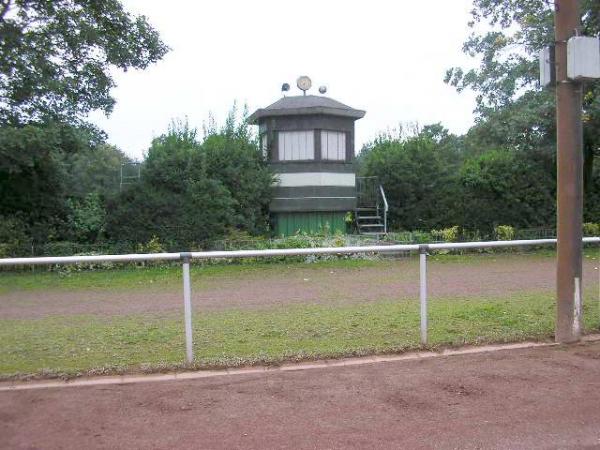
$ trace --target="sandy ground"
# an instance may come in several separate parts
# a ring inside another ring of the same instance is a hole
[[[229,278],[218,277],[197,279],[193,287],[193,306],[198,310],[205,311],[234,308],[255,308],[302,303],[340,304],[375,301],[385,299],[413,299],[418,297],[418,262],[414,259],[399,259],[374,267],[337,269],[315,268],[309,265],[293,269],[275,266]],[[530,256],[500,256],[473,257],[469,262],[429,262],[429,297],[502,297],[527,292],[552,292],[555,285],[555,263],[553,258]],[[182,310],[182,292],[179,286],[170,288],[145,286],[130,290],[32,291],[15,291],[0,295],[0,318],[34,318],[55,315],[94,314],[105,315],[144,314],[159,314]],[[584,283],[589,294],[598,297],[598,260],[584,260]]]
[[[211,449],[313,449],[468,448],[531,449],[600,448],[600,342],[564,347],[550,347],[383,363],[307,370],[296,372],[272,372],[203,379],[107,386],[0,392],[0,449],[134,449],[194,448]]]

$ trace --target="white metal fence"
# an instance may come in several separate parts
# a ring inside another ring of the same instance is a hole
[[[286,256],[333,255],[363,254],[367,253],[382,254],[391,254],[399,252],[419,252],[419,268],[420,328],[421,342],[424,346],[428,341],[427,286],[427,257],[428,251],[519,247],[555,245],[557,239],[537,239],[535,240],[491,241],[475,242],[448,243],[345,247],[282,249],[191,252],[171,253],[136,254],[46,257],[12,258],[0,259],[0,266],[44,265],[113,262],[172,261],[181,261],[183,274],[184,310],[185,337],[186,343],[186,359],[188,363],[192,363],[194,358],[193,352],[190,263],[192,259],[204,260],[219,259],[263,258]],[[600,237],[587,237],[581,240],[585,243],[600,243]]]

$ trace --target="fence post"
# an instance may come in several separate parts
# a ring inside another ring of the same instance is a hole
[[[427,255],[428,245],[424,244],[419,245],[420,275],[420,323],[421,345],[427,345],[428,337],[427,297]]]
[[[182,261],[183,277],[184,305],[185,341],[186,339],[186,362],[189,364],[193,363],[194,358],[193,353],[192,321],[191,300],[190,264],[191,254],[188,252],[183,252],[179,254]]]

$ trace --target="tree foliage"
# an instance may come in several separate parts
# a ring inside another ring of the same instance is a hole
[[[522,130],[531,141],[530,148],[538,143],[534,140],[541,134],[547,138],[546,142],[554,150],[555,120],[553,90],[541,90],[537,83],[539,73],[537,52],[554,41],[553,2],[542,0],[475,0],[472,12],[472,20],[469,24],[473,31],[463,46],[463,51],[473,57],[479,57],[480,63],[477,68],[467,70],[457,67],[449,69],[444,80],[459,90],[471,89],[477,93],[477,111],[481,119],[492,118],[492,123],[499,126],[498,116],[504,114],[504,121],[514,132],[505,136],[517,137],[523,134],[513,128],[523,123]],[[600,81],[584,84],[583,106],[584,110],[584,180],[587,195],[592,183],[594,157],[600,153]],[[582,35],[595,36],[600,32],[600,3],[596,0],[581,0],[581,31]],[[482,26],[485,31],[479,31]]]
[[[525,91],[536,88],[536,82],[538,78],[537,51],[553,41],[553,10],[550,3],[544,0],[473,0],[472,19],[468,25],[473,31],[463,46],[463,51],[472,57],[479,57],[480,61],[479,67],[468,70],[458,67],[447,70],[445,81],[456,87],[459,91],[469,88],[477,93],[477,111],[484,116],[489,112],[509,105]],[[483,26],[484,32],[479,31]]]
[[[458,225],[466,230],[488,234],[499,224],[508,224],[521,228],[544,227],[553,226],[555,213],[555,179],[554,174],[555,160],[553,154],[543,150],[523,152],[517,149],[494,149],[468,135],[461,139],[444,132],[445,138],[440,140],[432,139],[430,127],[425,127],[418,135],[402,138],[386,135],[381,136],[363,150],[360,160],[361,174],[368,176],[376,176],[384,187],[390,206],[390,220],[392,228],[406,230],[430,230]]]
[[[0,199],[0,216],[18,218],[21,228],[27,231],[30,241],[39,242],[62,239],[94,241],[89,233],[84,235],[71,226],[78,222],[69,219],[75,215],[79,206],[86,207],[85,199],[90,195],[104,208],[104,201],[118,189],[118,177],[120,166],[129,159],[117,148],[104,144],[96,144],[84,130],[59,124],[29,125],[21,127],[0,127]]]
[[[456,67],[447,70],[445,81],[460,90],[471,89],[477,93],[477,112],[480,120],[468,133],[466,140],[471,152],[480,153],[488,148],[522,152],[521,157],[528,160],[535,157],[547,159],[547,154],[554,154],[556,150],[555,101],[553,89],[543,89],[538,86],[538,50],[554,42],[554,3],[543,0],[475,0],[469,25],[473,31],[463,46],[463,51],[473,57],[479,58],[479,66],[469,70]],[[594,159],[600,152],[600,81],[583,85],[584,162],[585,216],[596,216],[591,210],[599,198],[596,179],[598,172],[594,166]],[[582,13],[580,33],[584,35],[595,36],[600,32],[600,3],[596,0],[582,0],[580,4]],[[551,190],[553,185],[548,184],[547,189]]]
[[[457,140],[438,124],[426,127],[415,135],[406,137],[401,134],[383,134],[362,149],[360,159],[360,173],[364,176],[377,176],[384,187],[390,207],[390,222],[393,227],[411,230],[416,229],[430,229],[457,223],[460,218],[456,207],[458,182],[458,167],[460,167],[460,156],[457,152]]]
[[[146,242],[155,236],[170,247],[181,248],[198,245],[207,240],[213,240],[233,229],[263,234],[267,229],[267,217],[272,176],[263,159],[256,142],[244,122],[237,124],[230,119],[236,114],[232,112],[225,126],[219,130],[211,129],[202,141],[198,140],[196,130],[191,128],[184,122],[174,122],[167,133],[154,140],[143,163],[140,183],[124,190],[109,206],[110,212],[107,219],[107,236],[114,240],[126,240],[134,242]]]
[[[507,224],[521,228],[545,227],[553,225],[555,218],[555,197],[554,158],[546,152],[524,153],[513,150],[489,150],[481,155],[467,159],[460,171],[460,191],[462,218],[459,223],[466,229],[483,231],[488,233],[498,225]]]
[[[117,184],[118,167],[127,159],[120,151],[103,143],[104,133],[84,121],[91,110],[111,111],[114,104],[110,91],[114,84],[111,69],[142,69],[162,58],[168,49],[144,17],[128,14],[118,0],[95,1],[85,0],[0,0],[0,199],[0,216],[24,232],[31,242],[66,239],[94,242],[102,233],[105,201]]]
[[[2,199],[0,206],[0,215],[8,215],[19,214],[30,228],[41,223],[41,229],[52,229],[51,223],[57,225],[65,214],[64,168],[60,163],[61,155],[81,151],[86,147],[85,135],[72,127],[59,124],[48,124],[44,126],[38,125],[29,125],[22,127],[0,127],[0,195]]]
[[[0,0],[0,124],[15,125],[52,120],[70,123],[78,122],[93,110],[111,111],[115,102],[109,93],[114,84],[110,71],[111,66],[121,69],[136,68],[143,69],[162,58],[168,49],[144,16],[133,16],[125,11],[119,0],[94,1],[90,0]]]

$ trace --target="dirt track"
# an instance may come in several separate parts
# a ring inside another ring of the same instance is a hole
[[[376,267],[336,269],[316,268],[308,265],[292,269],[276,265],[249,273],[242,273],[236,278],[204,277],[193,284],[193,303],[195,308],[204,311],[232,308],[253,308],[296,303],[318,303],[333,304],[365,302],[387,299],[416,298],[418,294],[418,264],[416,260],[403,259],[389,261]],[[527,292],[551,292],[555,285],[555,263],[552,257],[499,255],[476,257],[466,262],[429,263],[429,292],[431,297],[463,297],[480,296],[495,297]],[[16,291],[0,296],[0,318],[32,318],[53,315],[92,314],[111,315],[134,314],[158,314],[181,310],[182,295],[179,283],[177,287],[135,288],[131,290],[73,291]],[[584,260],[584,284],[596,299],[598,286],[597,260]]]
[[[600,448],[600,342],[563,348],[550,347],[367,365],[251,375],[235,375],[219,378],[96,387],[0,392],[0,449],[158,448],[248,449],[449,448]]]

